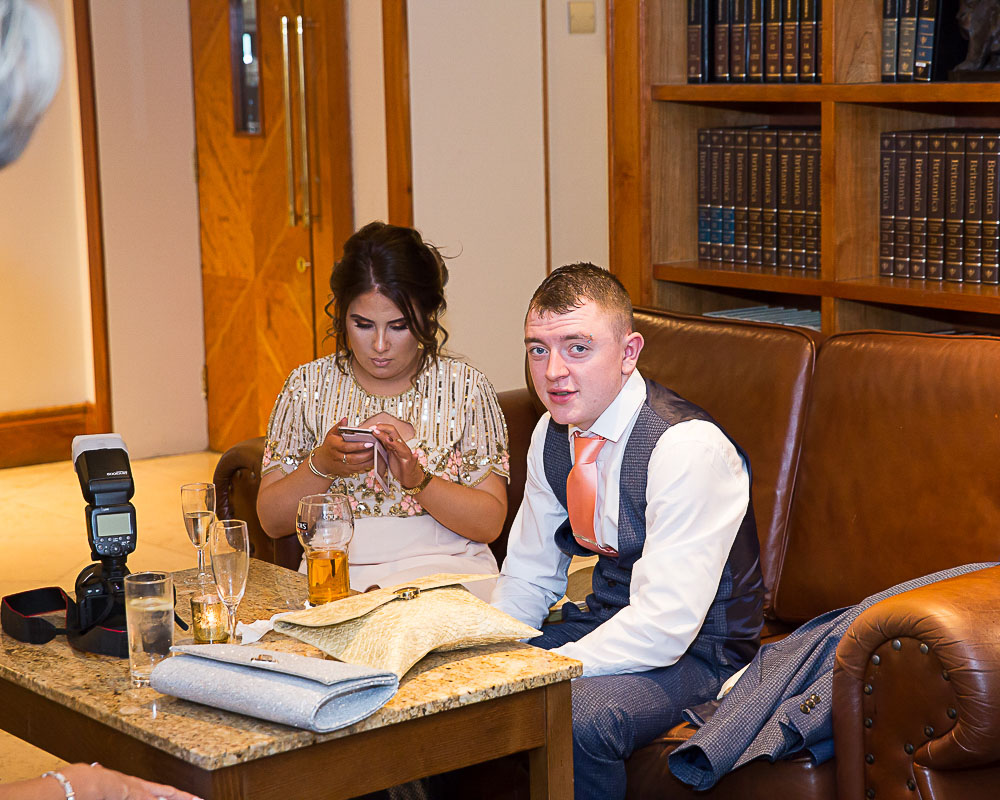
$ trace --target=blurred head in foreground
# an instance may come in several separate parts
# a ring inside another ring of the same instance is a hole
[[[28,0],[0,0],[0,167],[5,166],[17,158],[25,148],[40,118],[55,94],[61,75],[61,48],[58,30],[49,10],[44,5]]]

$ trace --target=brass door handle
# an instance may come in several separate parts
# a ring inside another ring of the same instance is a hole
[[[296,268],[299,273],[304,273],[311,267],[311,263],[303,257],[299,256],[296,261]]]
[[[304,37],[304,18],[300,14],[296,19],[296,28],[298,49],[297,56],[299,95],[300,136],[301,182],[303,210],[302,215],[302,222],[306,227],[310,226],[312,221],[311,200],[311,175],[309,155],[306,85],[304,55],[305,46]]]
[[[287,198],[288,208],[288,224],[292,227],[296,226],[298,221],[297,214],[295,193],[292,120],[289,30],[289,20],[288,16],[282,16],[280,21],[281,25],[284,105]]]

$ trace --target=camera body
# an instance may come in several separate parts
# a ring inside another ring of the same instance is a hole
[[[127,448],[121,437],[115,434],[75,436],[72,446],[72,457],[84,497],[88,502],[85,513],[88,537],[94,562],[88,566],[78,575],[75,586],[79,618],[79,629],[84,633],[99,625],[114,630],[125,631],[124,577],[129,573],[126,564],[127,556],[136,549],[136,513],[130,500],[134,493],[134,487]]]

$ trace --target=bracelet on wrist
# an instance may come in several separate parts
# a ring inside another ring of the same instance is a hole
[[[413,488],[408,488],[404,487],[400,484],[403,494],[411,496],[418,494],[424,490],[433,478],[433,474],[429,472],[420,465],[420,469],[423,474],[423,478]]]
[[[320,477],[330,481],[336,480],[339,476],[331,474],[327,474],[319,470],[315,465],[313,461],[313,455],[316,448],[314,448],[309,454],[307,460],[308,467],[312,473],[318,477]]]
[[[75,800],[76,795],[70,782],[61,772],[55,771],[47,771],[41,777],[43,778],[50,777],[58,781],[65,794],[66,800]]]

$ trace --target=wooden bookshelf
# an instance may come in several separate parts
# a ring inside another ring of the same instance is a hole
[[[902,330],[974,330],[1000,333],[1000,287],[903,278],[878,277],[878,165],[880,133],[890,130],[951,127],[1000,128],[1000,84],[952,83],[880,83],[881,0],[823,0],[822,84],[687,84],[686,79],[686,0],[609,0],[609,45],[611,212],[611,267],[639,303],[693,314],[760,303],[820,309],[824,333],[863,328]],[[697,261],[697,132],[699,128],[763,124],[790,127],[809,125],[821,127],[822,191],[821,271],[816,273]]]

